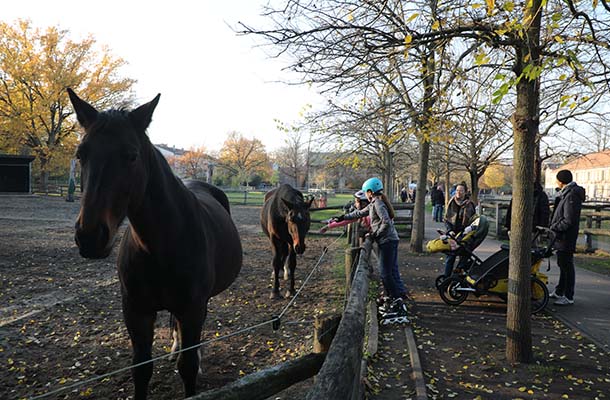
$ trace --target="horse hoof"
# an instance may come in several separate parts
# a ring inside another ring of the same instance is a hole
[[[294,291],[288,291],[286,292],[284,297],[287,299],[291,298],[292,297],[293,297],[296,292]]]
[[[272,291],[269,297],[269,298],[273,300],[278,299],[280,299],[280,296],[279,291],[275,292],[277,291]]]
[[[288,280],[289,278],[289,272],[285,270],[284,273],[284,280]]]

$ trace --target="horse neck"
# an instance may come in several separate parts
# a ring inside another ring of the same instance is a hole
[[[148,155],[148,181],[143,199],[139,205],[129,208],[128,217],[133,228],[141,239],[148,245],[168,239],[166,235],[176,230],[176,226],[182,226],[188,218],[182,211],[184,205],[192,195],[174,174],[164,157],[151,144],[151,149]]]

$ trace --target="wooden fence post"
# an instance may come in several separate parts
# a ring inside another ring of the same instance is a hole
[[[327,353],[329,349],[336,332],[342,316],[338,314],[327,316],[321,315],[315,316],[314,325],[313,353]]]
[[[244,190],[244,200],[243,204],[246,205],[247,205],[248,191],[246,190]]]
[[[360,248],[356,247],[351,247],[345,250],[345,287],[346,301],[349,296],[354,273],[359,259],[359,254]]]
[[[502,235],[501,212],[500,204],[501,203],[496,203],[495,206],[495,217],[496,233],[496,237],[501,239]]]

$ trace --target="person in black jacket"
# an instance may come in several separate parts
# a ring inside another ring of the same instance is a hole
[[[433,220],[436,222],[443,222],[443,217],[445,201],[445,195],[440,184],[433,187],[431,191],[431,200],[433,207]]]
[[[575,272],[573,255],[576,249],[576,243],[578,235],[580,216],[583,203],[585,199],[585,190],[573,181],[572,173],[568,170],[560,170],[556,176],[558,186],[561,190],[555,200],[555,204],[551,220],[550,229],[556,233],[556,239],[554,247],[557,251],[557,263],[560,269],[560,275],[559,282],[549,297],[558,299],[553,303],[556,305],[570,305],[574,303]]]
[[[541,184],[537,182],[534,185],[534,211],[532,228],[533,230],[536,226],[549,227],[550,219],[550,208],[548,195],[545,193]],[[512,198],[507,211],[505,222],[505,227],[509,232],[511,229],[512,200]]]

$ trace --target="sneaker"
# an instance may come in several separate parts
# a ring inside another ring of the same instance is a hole
[[[556,301],[552,304],[561,306],[566,305],[573,305],[575,301],[564,296],[560,296],[562,297],[558,297]]]
[[[555,299],[559,299],[560,297],[564,297],[559,295],[556,292],[556,290],[554,290],[549,294],[549,298]]]
[[[408,323],[410,322],[407,316],[407,309],[401,298],[397,298],[392,301],[389,311],[381,313],[380,323],[383,325],[393,324]]]

